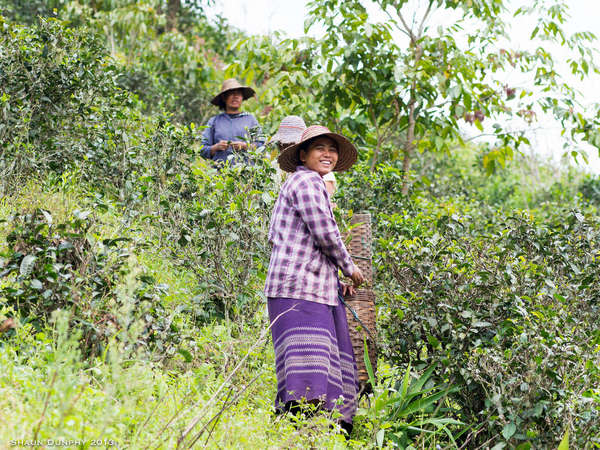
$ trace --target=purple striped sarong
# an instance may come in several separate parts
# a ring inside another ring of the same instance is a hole
[[[278,383],[275,406],[278,411],[284,410],[287,402],[315,401],[323,401],[323,408],[330,410],[337,409],[343,417],[343,421],[351,424],[357,408],[357,395],[358,389],[357,370],[344,307],[339,301],[336,307],[305,300],[268,297],[268,308],[275,353],[276,374]]]

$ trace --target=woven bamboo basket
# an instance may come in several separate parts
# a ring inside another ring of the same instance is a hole
[[[373,371],[376,372],[377,355],[376,336],[376,325],[375,298],[373,290],[371,289],[373,277],[371,244],[372,240],[371,233],[371,214],[355,214],[352,218],[351,224],[357,224],[350,232],[350,241],[346,246],[354,261],[365,277],[365,288],[357,289],[354,296],[345,296],[345,302],[354,311],[360,320],[356,320],[352,312],[346,307],[349,330],[358,370],[358,376],[362,392],[368,392],[372,389],[368,379],[368,374],[364,360],[364,342],[366,338],[369,357]]]
[[[371,247],[372,243],[371,228],[371,218],[370,214],[354,214],[351,220],[351,224],[355,226],[350,230],[350,240],[347,244],[347,248],[352,257],[354,262],[362,272],[365,278],[367,285],[372,285],[373,276],[372,265],[372,252]]]

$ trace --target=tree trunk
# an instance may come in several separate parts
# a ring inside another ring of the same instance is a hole
[[[408,105],[408,123],[407,136],[404,148],[403,173],[402,195],[407,195],[409,187],[409,173],[412,155],[415,148],[415,133],[416,119],[415,115],[416,93],[417,83],[415,74],[412,82],[410,98]],[[415,52],[415,59],[414,66],[416,71],[417,68],[423,53],[423,49],[420,45],[413,41],[413,45],[416,45]]]
[[[409,126],[407,132],[407,137],[406,142],[404,148],[404,157],[402,169],[403,171],[403,175],[402,194],[407,196],[409,187],[409,174],[412,156],[415,147],[414,142],[414,130],[415,126],[414,109],[414,104],[411,100],[411,104],[409,106]]]
[[[181,5],[181,0],[168,0],[167,9],[167,31],[173,31],[177,29],[177,20]]]
[[[413,81],[411,88],[411,95],[408,107],[408,124],[406,140],[404,147],[403,174],[402,194],[407,196],[409,187],[409,173],[412,156],[415,146],[415,132],[416,120],[415,115],[416,93],[415,91],[416,87],[416,81]]]
[[[374,150],[373,157],[370,169],[372,173],[375,169],[381,145],[381,136],[380,129],[377,123],[373,109],[371,106],[370,111],[371,120],[376,130],[377,140],[376,147]]]

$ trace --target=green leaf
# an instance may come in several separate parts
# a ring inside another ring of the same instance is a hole
[[[375,378],[371,363],[369,358],[367,342],[366,337],[364,337],[364,361],[371,385],[374,389],[375,383]]]
[[[536,26],[531,34],[530,39],[534,39],[537,34],[539,30],[539,28],[540,27]]]
[[[182,348],[178,348],[177,352],[182,355],[187,363],[191,362],[193,358],[192,357],[191,353],[186,349]]]
[[[504,426],[502,432],[502,436],[507,440],[508,440],[515,434],[516,430],[516,426],[512,421]]]
[[[33,269],[36,258],[34,255],[26,255],[21,262],[20,267],[20,275],[24,277],[26,277],[30,275]]]
[[[445,390],[424,398],[422,398],[413,402],[408,406],[400,411],[396,411],[394,418],[402,417],[406,417],[410,415],[418,412],[422,412],[435,403],[450,392]]]
[[[464,91],[463,96],[464,105],[467,111],[471,111],[472,105],[472,100],[471,95],[465,92]]]
[[[408,390],[410,379],[411,364],[410,362],[406,370],[403,381],[401,393],[401,397],[404,398],[406,395]]]
[[[436,367],[435,363],[427,369],[416,382],[412,383],[410,386],[409,392],[411,393],[420,392],[422,388],[428,380],[432,374]]]
[[[42,283],[37,279],[33,279],[31,282],[31,287],[37,290],[41,290],[43,287]]]
[[[558,450],[569,450],[569,432],[567,429],[557,449]]]

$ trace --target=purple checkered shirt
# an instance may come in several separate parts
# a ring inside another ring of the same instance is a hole
[[[338,280],[337,271],[338,266],[346,276],[350,276],[355,268],[352,260],[342,241],[341,236],[333,215],[324,181],[318,173],[303,166],[298,166],[296,170],[286,181],[282,187],[271,218],[269,233],[269,240],[273,245],[265,288],[266,297],[281,297],[307,300],[329,305],[337,305]]]

